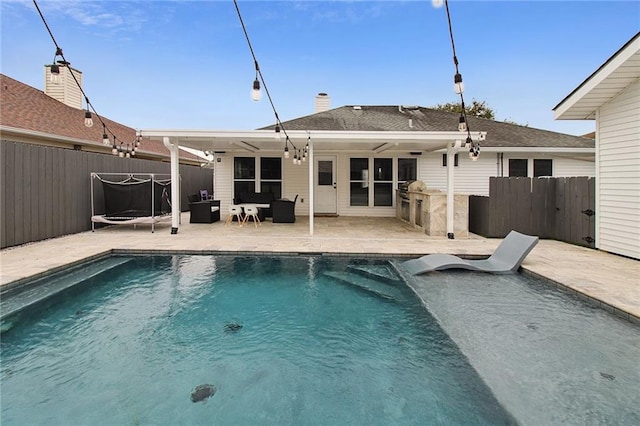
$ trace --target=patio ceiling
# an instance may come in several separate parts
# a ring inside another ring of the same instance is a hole
[[[430,132],[408,131],[386,132],[360,131],[306,131],[295,130],[287,132],[292,143],[299,149],[304,148],[309,137],[313,142],[315,152],[330,151],[353,151],[378,153],[387,152],[426,152],[444,149],[449,145],[458,141],[464,142],[466,138],[466,132]],[[283,150],[285,144],[284,139],[279,141],[274,137],[274,130],[228,131],[186,130],[158,130],[150,129],[141,131],[141,136],[160,141],[167,136],[173,144],[202,151],[221,152],[275,152]],[[472,138],[477,141],[481,133],[484,137],[485,132],[472,132]]]

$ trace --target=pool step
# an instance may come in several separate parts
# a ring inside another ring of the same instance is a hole
[[[8,289],[0,293],[0,321],[4,321],[5,319],[30,306],[37,304],[90,278],[118,266],[131,261],[131,258],[115,257],[108,257],[106,258],[97,260],[89,264],[81,266],[70,272],[46,277],[14,288]]]
[[[378,265],[349,265],[348,270],[354,273],[374,280],[393,285],[405,285],[402,279],[396,272],[391,265],[385,264],[380,264]]]
[[[355,289],[366,292],[390,301],[400,301],[404,299],[403,293],[396,287],[380,280],[368,278],[358,273],[348,272],[326,272],[324,275],[331,278],[339,283],[348,285]]]

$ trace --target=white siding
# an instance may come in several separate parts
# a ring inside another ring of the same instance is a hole
[[[626,89],[623,93],[600,109],[598,115],[597,145],[596,153],[598,157],[597,196],[597,237],[596,246],[600,249],[634,258],[640,259],[640,84],[639,80]]]
[[[298,199],[295,206],[295,214],[298,215],[308,216],[309,212],[308,203],[309,184],[308,186],[309,160],[305,161],[298,165],[293,164],[292,158],[286,159],[283,158],[283,174],[282,197],[292,200],[298,195]],[[274,153],[274,157],[282,153]]]
[[[214,198],[221,201],[221,220],[225,220],[227,218],[229,206],[231,205],[233,198],[233,156],[228,154],[217,157],[222,161],[218,162],[216,157],[214,176]]]
[[[59,69],[60,83],[52,83],[49,78],[50,74],[50,66],[45,67],[45,68],[45,93],[49,96],[69,106],[79,109],[85,109],[84,101],[81,90],[75,80],[82,86],[82,72],[61,65]],[[71,75],[71,71],[75,75],[76,79]]]
[[[458,166],[454,169],[454,192],[459,194],[478,195],[489,195],[489,176],[497,176],[496,154],[492,153],[486,154],[481,154],[477,161],[471,161],[466,151],[460,151]],[[447,185],[447,167],[442,165],[442,153],[435,153],[424,156],[421,160],[419,166],[419,179],[425,183],[428,189],[434,189],[446,191]]]
[[[553,177],[576,177],[580,176],[595,177],[595,163],[593,159],[574,159],[558,157],[553,157]]]

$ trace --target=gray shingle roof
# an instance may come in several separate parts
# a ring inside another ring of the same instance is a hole
[[[283,122],[285,130],[321,130],[354,131],[457,131],[460,114],[421,107],[380,106],[343,106],[326,111]],[[596,142],[592,139],[486,119],[468,116],[469,126],[472,131],[487,131],[487,138],[481,144],[485,147],[540,147],[571,148],[594,148]],[[261,129],[273,129],[275,126],[268,126]]]

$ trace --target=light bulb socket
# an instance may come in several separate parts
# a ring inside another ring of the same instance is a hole
[[[253,87],[251,92],[251,96],[252,100],[257,102],[261,100],[262,94],[260,88],[260,83],[258,79],[256,78],[253,83]]]
[[[455,93],[459,94],[463,93],[464,89],[464,85],[461,74],[457,72],[454,76],[454,87]]]
[[[86,127],[92,127],[94,123],[93,123],[91,111],[87,110],[85,112],[85,118],[84,123]]]

